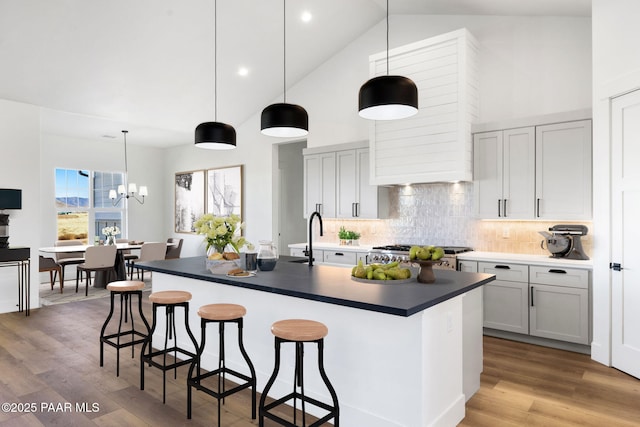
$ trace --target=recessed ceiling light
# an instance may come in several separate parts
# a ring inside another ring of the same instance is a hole
[[[312,14],[308,11],[304,11],[301,16],[302,21],[305,22],[309,22],[312,18]]]
[[[243,76],[247,76],[249,73],[249,69],[246,67],[241,66],[238,70],[238,75]]]

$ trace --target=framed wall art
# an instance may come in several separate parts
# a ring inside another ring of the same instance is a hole
[[[206,170],[207,178],[207,208],[206,212],[218,216],[227,216],[233,213],[242,218],[242,194],[243,190],[242,185],[243,165],[211,169]]]
[[[179,172],[175,174],[175,232],[180,233],[195,233],[194,224],[197,219],[205,213],[205,170],[198,170],[197,171]]]

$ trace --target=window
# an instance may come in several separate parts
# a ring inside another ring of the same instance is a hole
[[[68,169],[57,168],[55,172],[55,184],[57,219],[57,240],[81,239],[89,243],[89,236],[95,236],[99,239],[106,239],[101,231],[103,227],[117,225],[125,234],[125,203],[122,199],[115,207],[108,196],[111,189],[123,182],[124,175],[120,173],[96,171],[92,173],[86,170]]]

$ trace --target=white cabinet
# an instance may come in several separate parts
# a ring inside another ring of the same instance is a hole
[[[457,265],[457,269],[458,271],[467,272],[477,273],[478,271],[478,262],[474,261],[458,260]]]
[[[590,220],[592,215],[592,139],[591,120],[583,120],[536,127],[536,217],[541,219],[584,220]]]
[[[376,121],[371,123],[370,143],[371,153],[371,183],[377,185],[456,181],[472,181],[472,153],[471,124],[478,115],[478,43],[466,29],[462,29],[392,49],[388,53],[384,52],[370,56],[370,77],[387,74],[387,62],[390,74],[397,74],[412,78],[418,89],[418,112],[415,116],[400,120]]]
[[[337,250],[334,251],[324,250],[323,262],[329,264],[337,264],[353,266],[357,263],[357,252],[352,252]]]
[[[530,335],[587,345],[589,341],[589,272],[585,270],[561,268],[531,266],[529,282],[530,290]]]
[[[500,131],[478,133],[474,135],[474,206],[476,215],[481,218],[490,219],[529,219],[534,216],[535,172],[535,134],[534,127],[527,127]]]
[[[389,209],[388,194],[388,188],[369,184],[369,149],[366,143],[352,143],[335,146],[304,150],[305,196],[304,194],[305,217],[317,209],[323,217],[332,218],[348,218],[377,219],[387,217]]]
[[[534,219],[557,220],[590,220],[592,216],[592,183],[591,120],[569,120],[562,122],[474,133],[474,209],[477,217],[485,219]],[[491,125],[475,127],[491,129]]]
[[[478,262],[478,273],[496,274],[496,280],[484,285],[483,295],[484,301],[484,318],[483,327],[525,334],[529,334],[528,287],[528,265],[500,263]]]
[[[306,218],[315,211],[319,211],[322,216],[331,217],[336,217],[336,157],[335,152],[329,152],[325,153],[317,153],[304,156],[304,217]]]
[[[369,185],[369,149],[364,147],[359,149],[336,151],[337,189],[337,218],[355,218],[370,219],[383,218],[388,215],[388,188]]]

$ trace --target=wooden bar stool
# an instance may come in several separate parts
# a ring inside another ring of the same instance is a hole
[[[220,426],[220,401],[232,394],[247,388],[252,387],[252,419],[256,419],[256,376],[254,367],[244,347],[243,340],[243,317],[246,313],[245,307],[235,304],[211,304],[200,307],[198,314],[201,318],[201,342],[197,354],[190,367],[187,382],[188,387],[187,402],[187,418],[191,420],[192,396],[192,387],[204,392],[217,399],[218,403],[218,426]],[[241,353],[250,370],[250,377],[225,366],[225,354],[224,331],[226,323],[236,323],[238,327],[238,344]],[[207,323],[218,323],[219,335],[219,352],[218,369],[205,373],[201,373],[200,364],[201,356],[204,351],[206,339],[206,327]],[[225,391],[225,374],[229,374],[243,382],[233,381],[239,384]],[[213,376],[217,376],[217,386],[215,390],[204,385],[202,381]],[[197,371],[194,376],[194,367]]]
[[[116,371],[118,377],[119,375],[119,349],[125,347],[132,346],[132,359],[134,356],[134,345],[143,343],[149,334],[150,328],[142,310],[142,291],[145,285],[142,281],[117,281],[108,284],[107,289],[111,291],[110,294],[111,300],[110,311],[102,327],[100,337],[100,366],[103,367],[103,352],[105,343],[115,348],[117,352],[116,354],[117,366]],[[120,295],[120,314],[118,328],[116,333],[105,335],[105,331],[114,313],[114,300],[116,295]],[[139,316],[144,323],[146,330],[143,332],[135,329],[133,312],[132,311],[132,299],[135,294],[138,298],[138,310]],[[128,323],[128,318],[131,319],[131,330],[122,331],[123,321],[124,316],[124,323]],[[131,335],[131,340],[124,343],[120,343],[120,337]],[[136,335],[141,338],[135,339]]]
[[[163,403],[166,403],[166,371],[174,368],[174,379],[177,378],[177,367],[191,363],[196,356],[196,354],[185,349],[178,347],[177,340],[175,322],[175,307],[182,307],[184,310],[184,318],[186,331],[193,344],[195,350],[198,350],[198,344],[189,327],[188,316],[189,302],[193,296],[187,291],[168,290],[151,293],[149,297],[153,304],[153,317],[151,330],[147,338],[144,342],[141,353],[141,376],[140,389],[144,391],[144,367],[145,363],[160,369],[163,371]],[[152,343],[152,336],[156,326],[157,314],[158,307],[165,307],[165,313],[166,319],[164,348],[153,352]],[[173,352],[173,362],[167,361],[167,355],[171,356]],[[177,359],[178,353],[187,357],[182,360]],[[173,347],[168,347],[168,341],[173,339]],[[162,356],[160,362],[154,360],[157,356]],[[146,347],[149,346],[149,353],[145,354]]]
[[[328,329],[324,324],[316,321],[300,319],[291,319],[275,322],[272,326],[271,330],[275,337],[275,365],[274,370],[261,396],[259,408],[259,426],[263,427],[265,417],[285,426],[296,426],[297,399],[301,399],[302,421],[306,427],[305,402],[328,411],[326,415],[308,427],[314,427],[319,426],[333,418],[335,427],[339,427],[339,406],[336,393],[325,372],[323,362],[324,337],[328,334]],[[303,368],[304,342],[318,343],[318,362],[319,372],[332,398],[333,406],[310,397],[304,394]],[[294,342],[296,348],[293,392],[268,404],[264,404],[269,391],[276,379],[280,366],[280,355],[281,343]],[[269,412],[276,407],[284,404],[291,399],[294,399],[293,425],[288,421]]]

